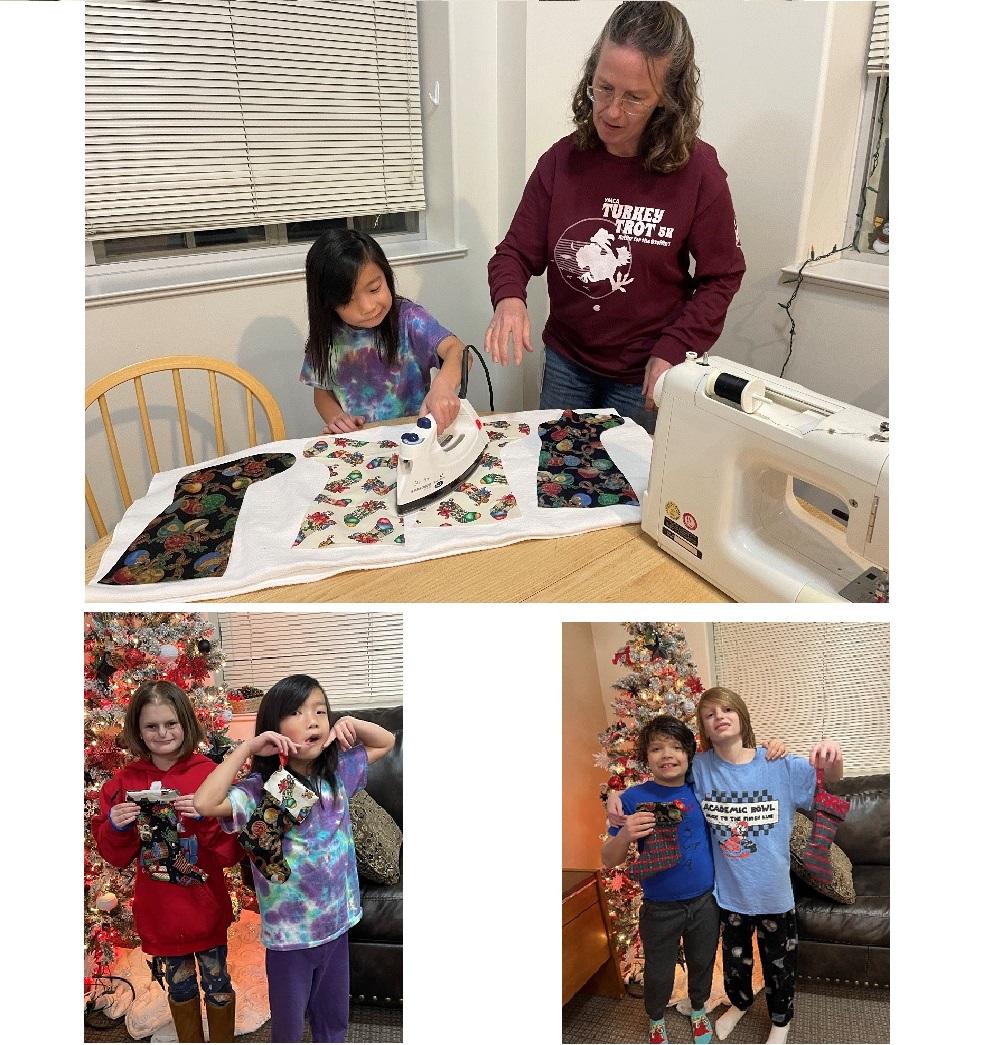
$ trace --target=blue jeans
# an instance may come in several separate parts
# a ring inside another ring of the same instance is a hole
[[[171,956],[155,958],[155,962],[160,962],[170,998],[177,1003],[185,1002],[198,996],[199,992],[196,974],[196,960],[207,1002],[219,1007],[227,1005],[232,999],[232,987],[227,968],[227,945],[221,945],[211,949],[182,956]]]
[[[653,435],[657,416],[656,411],[644,409],[641,383],[628,384],[592,373],[545,345],[544,353],[545,363],[539,404],[541,409],[568,409],[583,410],[607,407],[615,409],[623,416],[632,419]]]

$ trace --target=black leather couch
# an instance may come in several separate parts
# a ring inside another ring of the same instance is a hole
[[[353,1003],[397,1005],[403,1001],[402,930],[402,878],[396,885],[384,885],[360,879],[363,918],[350,931],[350,995]],[[356,717],[377,723],[395,734],[396,744],[390,753],[369,767],[366,790],[393,818],[403,830],[403,707],[381,709],[362,709],[352,712]]]
[[[793,875],[800,944],[798,967],[799,976],[873,985],[890,985],[890,775],[873,775],[845,779],[830,787],[831,792],[847,797],[851,804],[845,820],[839,827],[834,841],[852,861],[856,902],[850,906],[825,898]]]

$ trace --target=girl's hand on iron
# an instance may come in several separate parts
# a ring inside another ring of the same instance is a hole
[[[653,813],[641,811],[626,817],[622,830],[626,832],[627,836],[633,840],[638,840],[652,833],[656,825],[656,819]]]
[[[289,756],[296,753],[300,750],[300,745],[286,736],[274,731],[266,731],[246,742],[251,754],[266,757],[274,755],[284,755]]]
[[[514,362],[519,366],[522,361],[522,348],[528,352],[533,352],[530,336],[530,320],[525,302],[519,298],[504,298],[497,303],[493,317],[484,336],[484,351],[491,355],[494,362],[503,365],[509,365],[509,348],[512,340]]]
[[[198,819],[199,815],[195,809],[193,801],[195,795],[187,794],[180,797],[174,800],[173,805],[176,811],[181,815],[187,816]]]
[[[341,716],[331,730],[329,744],[334,740],[338,741],[341,751],[347,751],[358,742],[358,736],[356,728],[356,719],[351,716]]]
[[[121,829],[128,826],[135,821],[140,811],[139,806],[135,803],[126,801],[117,804],[112,807],[110,811],[110,820],[114,826]]]
[[[613,826],[618,828],[623,826],[626,822],[627,818],[623,810],[621,799],[621,792],[614,790],[610,790],[607,795],[606,805],[607,811],[607,820]]]
[[[419,417],[430,413],[434,417],[438,430],[438,434],[442,434],[445,430],[454,420],[460,410],[460,401],[457,393],[444,389],[441,385],[434,384],[425,397],[419,411]]]
[[[771,738],[766,744],[766,759],[772,761],[784,757],[787,752],[787,746],[782,740],[775,738]]]
[[[344,411],[338,414],[329,422],[324,427],[321,434],[341,434],[353,432],[359,430],[365,424],[366,418],[362,416],[353,416]]]
[[[656,385],[661,375],[672,368],[672,364],[663,358],[652,356],[648,361],[642,388],[645,410],[656,410],[656,404],[654,398]]]
[[[841,765],[843,758],[841,748],[838,743],[825,741],[814,745],[809,756],[809,762],[813,767],[825,770]]]

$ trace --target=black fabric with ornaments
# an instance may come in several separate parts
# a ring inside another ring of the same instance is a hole
[[[775,1026],[786,1026],[794,1017],[794,997],[798,942],[796,915],[794,909],[780,914],[746,915],[725,910],[721,912],[724,987],[731,1003],[739,1009],[748,1009],[755,998],[752,983],[753,964],[752,937],[755,932],[763,973],[768,1013]]]

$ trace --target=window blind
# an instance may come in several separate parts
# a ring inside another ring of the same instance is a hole
[[[421,210],[425,207],[415,2],[406,0],[86,0],[86,235],[94,238],[236,227],[368,214]]]
[[[873,22],[871,28],[867,67],[867,73],[871,75],[884,76],[889,74],[890,56],[889,11],[889,0],[878,0],[874,5]]]
[[[882,623],[717,623],[712,626],[716,682],[737,692],[749,706],[758,743],[775,736],[784,740],[792,753],[807,756],[812,745],[823,738],[840,742],[843,749],[846,776],[889,772],[889,627]]]
[[[218,613],[220,639],[225,659],[224,676],[227,689],[248,685],[267,691],[278,680],[292,674],[307,674],[320,681],[334,712],[342,709],[395,706],[403,703],[402,615],[398,614],[363,613],[250,613]]]

